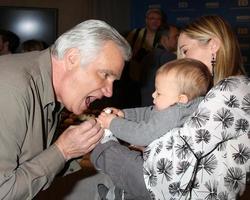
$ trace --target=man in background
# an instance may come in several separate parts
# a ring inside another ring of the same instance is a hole
[[[10,31],[4,30],[0,30],[0,55],[10,54],[15,53],[20,43],[20,40],[18,36],[14,33]]]
[[[154,48],[157,43],[157,40],[156,33],[159,28],[163,23],[164,19],[164,14],[161,9],[155,8],[151,8],[147,10],[145,17],[145,27],[139,28],[137,28],[128,33],[127,39],[130,44],[132,48],[133,55],[129,66],[129,72],[132,79],[133,80],[138,81],[140,80],[141,72],[140,62],[146,54]]]
[[[138,57],[142,56],[140,54],[143,48],[144,51],[148,51],[152,50],[155,46],[157,41],[156,40],[156,33],[160,26],[163,24],[164,18],[163,12],[160,9],[156,8],[151,8],[146,12],[145,19],[145,27],[141,28],[138,28],[134,29],[128,34],[127,39],[129,42],[132,48],[133,54],[133,58],[139,59]]]

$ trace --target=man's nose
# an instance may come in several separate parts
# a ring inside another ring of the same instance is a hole
[[[113,93],[113,82],[108,82],[105,87],[103,87],[102,91],[104,96],[107,97],[112,97]]]

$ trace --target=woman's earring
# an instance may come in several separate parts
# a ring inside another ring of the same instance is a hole
[[[212,76],[214,76],[214,70],[216,63],[216,61],[215,54],[212,54],[212,58],[211,62],[212,68]]]

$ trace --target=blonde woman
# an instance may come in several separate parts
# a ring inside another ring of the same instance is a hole
[[[201,61],[207,65],[214,79],[214,86],[207,94],[204,101],[200,104],[196,112],[186,122],[183,127],[172,130],[150,144],[145,152],[144,172],[145,184],[153,199],[190,199],[194,200],[203,199],[237,199],[245,190],[247,177],[250,171],[250,150],[249,146],[250,142],[249,136],[250,102],[250,81],[248,77],[244,76],[244,72],[242,60],[238,42],[230,26],[225,20],[218,16],[203,16],[193,22],[183,29],[178,40],[178,58],[193,58]]]

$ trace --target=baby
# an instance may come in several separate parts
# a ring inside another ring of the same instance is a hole
[[[202,63],[198,61],[190,59],[180,59],[168,63],[159,68],[156,74],[155,86],[155,90],[152,95],[154,100],[153,101],[154,106],[126,109],[122,110],[115,108],[107,108],[99,115],[98,120],[101,124],[103,128],[108,129],[118,138],[131,144],[142,146],[146,146],[154,140],[161,136],[172,128],[180,127],[194,111],[208,90],[211,83],[212,78],[206,66]],[[102,143],[109,139],[104,137]]]

